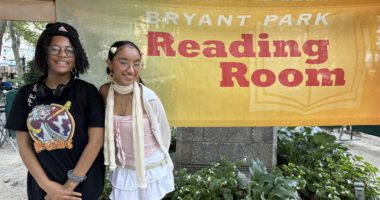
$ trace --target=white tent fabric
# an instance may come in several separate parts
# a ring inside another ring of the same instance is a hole
[[[56,20],[55,7],[55,0],[0,0],[0,19],[5,20],[14,20],[37,21],[45,21],[52,22]]]
[[[51,22],[56,21],[56,1],[60,1],[62,4],[62,0],[0,0],[0,20],[14,20],[37,21],[44,21]],[[227,6],[252,6],[256,7],[265,6],[279,6],[281,7],[292,6],[294,3],[299,5],[304,4],[305,6],[320,5],[347,5],[349,4],[354,6],[358,4],[369,3],[377,4],[379,0],[330,0],[329,1],[323,0],[310,0],[306,2],[301,2],[298,0],[283,1],[279,0],[222,0],[215,0],[213,1],[207,1],[207,5],[219,5],[220,7],[221,2]],[[191,4],[195,3],[191,0],[157,0],[154,2],[158,4],[163,3],[177,3],[193,5]],[[148,2],[151,0],[141,0]],[[64,3],[68,2],[63,0]]]

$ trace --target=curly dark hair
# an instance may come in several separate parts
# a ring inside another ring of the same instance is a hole
[[[47,60],[48,56],[47,51],[47,47],[50,45],[52,38],[55,35],[41,35],[37,43],[35,52],[35,56],[33,66],[34,69],[36,69],[45,74],[48,72],[48,65]],[[84,74],[89,68],[89,64],[87,56],[79,40],[70,38],[68,37],[72,46],[74,47],[75,51],[75,67],[73,72],[78,78],[80,74]]]

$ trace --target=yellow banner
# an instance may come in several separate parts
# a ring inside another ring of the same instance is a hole
[[[290,1],[221,1],[206,3],[202,1],[138,1],[116,0],[111,1],[91,0],[57,0],[57,20],[68,22],[77,28],[91,60],[91,72],[85,78],[99,86],[106,81],[105,64],[106,54],[110,45],[117,40],[131,40],[141,47],[145,55],[146,68],[142,75],[143,81],[159,95],[166,109],[171,125],[176,126],[254,126],[331,125],[380,124],[380,77],[378,71],[380,67],[380,3],[370,0],[359,3],[352,1]]]

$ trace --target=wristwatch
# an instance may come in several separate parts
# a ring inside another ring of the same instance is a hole
[[[69,170],[67,174],[68,179],[75,182],[79,182],[79,183],[84,181],[85,179],[86,181],[87,176],[77,176],[73,175],[73,170]]]

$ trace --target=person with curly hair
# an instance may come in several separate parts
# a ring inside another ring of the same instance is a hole
[[[23,86],[17,93],[6,125],[7,129],[16,130],[16,136],[20,155],[28,171],[27,180],[27,191],[28,199],[33,200],[79,199],[90,200],[100,199],[104,184],[104,175],[105,171],[103,154],[101,153],[104,137],[104,104],[99,92],[95,86],[78,78],[80,74],[85,73],[89,68],[89,63],[85,52],[80,42],[77,30],[67,23],[58,22],[49,23],[39,37],[36,47],[33,67],[44,74],[36,82]]]

